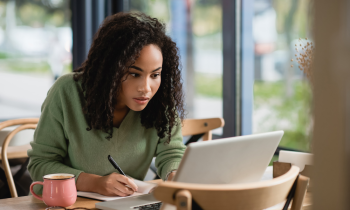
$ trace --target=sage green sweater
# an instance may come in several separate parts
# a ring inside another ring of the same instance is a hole
[[[57,173],[68,173],[76,175],[76,180],[81,172],[84,172],[104,176],[116,171],[108,160],[106,156],[111,155],[125,173],[130,176],[139,180],[143,180],[148,170],[153,157],[156,157],[156,164],[160,177],[164,180],[167,173],[172,170],[177,169],[186,147],[182,144],[181,125],[173,128],[171,140],[170,144],[164,144],[166,138],[160,139],[155,128],[151,128],[147,129],[141,125],[140,113],[130,110],[122,122],[119,128],[113,128],[113,136],[109,141],[105,138],[108,134],[100,130],[96,130],[86,131],[87,125],[82,109],[84,101],[80,82],[73,81],[73,73],[62,76],[58,79],[51,88],[41,108],[41,116],[37,127],[34,134],[34,141],[30,143],[33,148],[27,151],[30,158],[28,169],[31,176],[34,181],[43,181],[43,175]],[[36,185],[34,189],[35,193],[41,193],[42,188],[41,185]]]

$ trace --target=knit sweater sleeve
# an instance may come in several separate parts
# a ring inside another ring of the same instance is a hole
[[[34,134],[34,141],[31,143],[32,149],[28,150],[28,155],[30,159],[28,167],[31,176],[34,181],[42,181],[45,174],[64,173],[75,174],[76,180],[82,171],[69,166],[65,160],[69,159],[68,156],[68,141],[64,125],[65,121],[62,101],[62,97],[66,97],[62,89],[63,83],[59,78],[49,91],[47,96],[41,108],[42,113],[38,124]],[[42,188],[41,185],[36,185],[33,190],[37,193],[41,193]]]
[[[171,171],[177,169],[179,165],[186,148],[186,147],[183,143],[183,139],[181,129],[181,122],[179,122],[178,125],[173,127],[171,136],[171,140],[169,144],[166,143],[168,137],[162,138],[158,143],[156,153],[156,157],[155,164],[157,168],[157,172],[160,177],[164,180],[166,179],[166,175]]]

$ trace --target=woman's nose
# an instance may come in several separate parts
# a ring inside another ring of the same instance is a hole
[[[144,79],[143,79],[141,84],[139,86],[139,90],[137,91],[145,93],[151,92],[151,84],[148,78]]]

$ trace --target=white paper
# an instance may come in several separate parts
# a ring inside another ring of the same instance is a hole
[[[77,196],[82,197],[90,198],[103,201],[117,200],[118,199],[126,198],[126,197],[116,196],[106,196],[96,193],[90,192],[78,191],[77,194]],[[135,192],[135,193],[127,197],[132,197],[136,196],[143,195],[143,193]]]
[[[78,191],[77,194],[77,196],[81,197],[85,197],[94,199],[98,200],[107,201],[119,199],[126,198],[126,197],[117,196],[107,196],[96,193],[90,192]],[[148,194],[150,190],[157,186],[156,184],[152,183],[147,183],[139,180],[133,179],[133,180],[138,187],[138,192],[133,193],[132,195],[128,196],[127,197],[131,197],[137,196],[145,194]]]
[[[176,206],[166,203],[163,203],[161,206],[160,210],[177,210]]]
[[[134,179],[133,180],[138,187],[138,192],[145,194],[148,194],[152,188],[153,189],[156,185],[157,187],[157,185],[153,183],[149,183]]]
[[[273,179],[273,168],[272,166],[268,166],[265,171],[263,175],[260,180],[261,181],[269,180]]]

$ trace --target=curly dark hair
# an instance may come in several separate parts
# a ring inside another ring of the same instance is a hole
[[[95,35],[87,59],[83,62],[81,66],[74,70],[74,77],[75,81],[82,80],[81,84],[84,94],[85,102],[83,106],[83,110],[88,124],[87,130],[96,129],[101,130],[109,134],[106,139],[112,138],[113,132],[113,112],[116,105],[116,99],[121,88],[122,80],[128,70],[135,62],[144,46],[153,44],[159,47],[163,56],[163,61],[160,87],[145,109],[141,111],[141,124],[146,128],[155,127],[158,135],[161,139],[168,135],[167,143],[170,142],[172,128],[182,122],[184,115],[183,94],[178,49],[170,37],[166,35],[165,28],[165,24],[156,19],[141,13],[117,13],[106,18]]]

